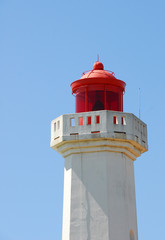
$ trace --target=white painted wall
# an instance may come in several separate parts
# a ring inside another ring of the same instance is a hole
[[[134,168],[133,161],[121,153],[101,152],[75,154],[68,156],[65,160],[65,172],[64,195],[64,205],[63,226],[63,240],[74,240],[78,239],[83,240],[130,240],[130,236],[129,233],[131,229],[134,231],[134,240],[137,240],[136,204],[135,198],[134,179]],[[67,194],[69,188],[72,194]],[[67,229],[70,224],[70,230]]]

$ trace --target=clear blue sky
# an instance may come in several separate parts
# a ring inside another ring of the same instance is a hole
[[[124,98],[124,111],[133,113],[138,116],[138,91],[141,87],[141,118],[148,126],[149,151],[141,156],[135,163],[135,178],[139,240],[150,239],[150,240],[163,239],[164,233],[165,205],[165,156],[164,152],[165,114],[164,98],[165,80],[165,2],[161,0],[154,1],[150,0],[114,0],[65,1],[49,0],[45,1],[41,0],[0,0],[0,109],[1,113],[0,126],[0,240],[61,240],[63,193],[63,175],[64,161],[61,156],[49,147],[50,139],[50,121],[62,114],[74,112],[74,98],[71,94],[70,82],[80,78],[83,71],[91,69],[98,53],[106,69],[114,71],[117,78],[121,79],[127,83],[126,92]]]

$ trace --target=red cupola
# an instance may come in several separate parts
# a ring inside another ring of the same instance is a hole
[[[81,112],[95,111],[100,110],[104,110],[123,111],[123,93],[125,90],[126,83],[118,79],[116,79],[114,73],[110,71],[104,70],[104,67],[102,63],[98,61],[96,61],[93,66],[93,70],[89,71],[83,73],[81,78],[78,80],[74,81],[71,85],[72,90],[72,94],[74,94],[76,98],[76,113]]]

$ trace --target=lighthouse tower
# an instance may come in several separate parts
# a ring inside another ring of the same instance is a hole
[[[125,90],[125,82],[115,78],[114,73],[110,71],[105,71],[102,63],[97,61],[93,66],[93,70],[83,73],[82,77],[71,84],[72,92],[75,96],[76,106],[76,113],[63,115],[55,119],[51,123],[51,147],[58,152],[65,158],[64,181],[63,220],[62,240],[138,240],[137,227],[134,175],[134,162],[143,152],[147,151],[147,125],[131,113],[127,113],[123,112],[123,93]]]

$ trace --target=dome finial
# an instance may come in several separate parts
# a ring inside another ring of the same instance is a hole
[[[97,55],[97,60],[94,64],[93,66],[93,70],[104,70],[104,65],[100,62],[99,61],[99,55]]]

